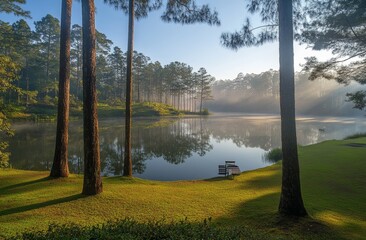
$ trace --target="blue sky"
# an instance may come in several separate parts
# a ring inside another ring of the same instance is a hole
[[[173,61],[178,61],[186,63],[193,67],[195,72],[202,66],[213,76],[217,79],[234,79],[239,72],[248,73],[259,73],[271,69],[278,69],[278,43],[267,44],[261,47],[245,48],[235,51],[220,46],[220,35],[224,32],[239,30],[246,16],[244,0],[198,0],[197,3],[209,3],[212,8],[218,10],[221,21],[221,27],[209,26],[205,24],[183,25],[171,23],[165,23],[160,20],[160,12],[152,12],[148,18],[137,21],[135,25],[135,50],[141,52],[150,57],[152,61],[159,61],[163,65],[168,64]],[[127,16],[117,11],[112,7],[104,4],[102,0],[94,0],[97,8],[96,21],[96,27],[125,52],[127,47]],[[38,21],[48,13],[60,19],[61,5],[61,0],[28,0],[23,9],[31,11],[32,19],[28,20],[29,24],[33,27],[33,22]],[[305,56],[317,55],[324,59],[331,55],[327,53],[320,54],[295,44],[295,69],[300,70],[299,64],[303,62]],[[81,25],[81,3],[74,1],[72,22]],[[0,14],[0,20],[12,23],[20,19],[11,15]]]

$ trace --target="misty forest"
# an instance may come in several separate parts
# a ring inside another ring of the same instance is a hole
[[[0,239],[298,239],[366,239],[366,166],[365,162],[366,146],[365,116],[366,98],[366,1],[359,0],[239,0],[224,4],[220,1],[192,0],[64,0],[54,1],[0,0]],[[276,68],[247,71],[246,65],[262,63],[260,49],[267,46],[276,50]],[[161,45],[175,46],[176,50],[166,56],[143,26],[151,21],[155,25],[154,34],[161,37]],[[190,42],[189,36],[176,42],[168,39],[184,29],[192,35],[207,36],[202,42]],[[224,67],[224,62],[237,61],[226,57],[243,54],[240,71]],[[227,9],[232,4],[237,4],[242,16],[234,21]],[[213,46],[208,41],[220,44],[202,52],[193,51],[195,44]],[[208,40],[209,32],[219,27],[220,33],[216,39]],[[155,46],[156,52],[140,50],[142,46]],[[116,39],[116,26],[127,30]],[[124,18],[123,22],[112,21],[113,13]],[[213,53],[218,57],[207,60],[204,55]],[[166,32],[165,26],[172,26],[175,32]],[[205,34],[191,26],[202,26]],[[49,8],[42,9],[43,1]],[[250,53],[254,47],[259,53]],[[304,55],[296,53],[303,48]],[[110,20],[106,28],[105,19]]]

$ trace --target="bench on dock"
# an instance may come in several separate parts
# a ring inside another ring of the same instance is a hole
[[[232,175],[240,175],[241,172],[239,167],[236,164],[235,166],[235,161],[225,161],[225,165],[219,165],[218,168],[218,174],[221,175],[229,176]]]

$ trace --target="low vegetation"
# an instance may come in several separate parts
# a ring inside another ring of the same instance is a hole
[[[344,137],[345,140],[354,139],[365,137],[366,137],[366,133],[358,133],[351,135],[346,137],[345,139]]]
[[[57,110],[57,106],[53,105],[41,104],[33,104],[26,108],[24,107],[14,106],[9,114],[9,118],[13,120],[24,120],[47,121],[52,121],[56,120]],[[147,102],[137,103],[133,104],[133,115],[137,117],[146,116],[178,116],[183,114],[183,112],[176,109],[170,105],[165,104],[161,103]],[[125,107],[121,105],[119,106],[111,106],[107,104],[100,103],[98,106],[98,116],[103,117],[123,117],[125,114]],[[82,106],[71,106],[70,110],[70,114],[71,118],[82,118]]]
[[[184,221],[166,223],[162,221],[158,222],[140,223],[131,219],[124,219],[124,220],[106,223],[99,226],[81,226],[73,224],[65,225],[50,225],[47,231],[39,231],[19,234],[11,239],[17,239],[60,240],[71,239],[85,240],[96,239],[106,239],[110,240],[114,239],[137,240],[176,239],[207,239],[214,240],[237,239],[239,240],[242,233],[239,228],[220,228],[205,220],[201,223],[195,223]],[[252,233],[254,234],[249,236],[258,236],[259,234]],[[253,231],[248,231],[245,233],[251,233]]]
[[[170,236],[174,239],[215,239],[215,236],[227,236],[227,239],[310,239],[363,239],[366,234],[366,166],[365,161],[366,147],[354,147],[352,146],[366,144],[366,138],[337,141],[333,140],[314,145],[299,148],[302,188],[304,201],[310,216],[306,218],[284,218],[277,214],[280,191],[281,173],[281,162],[266,168],[245,172],[233,179],[217,178],[206,180],[166,182],[144,180],[136,178],[110,177],[103,179],[104,191],[101,195],[90,197],[81,195],[82,175],[73,175],[65,179],[48,179],[48,172],[13,170],[15,169],[0,170],[0,237],[8,238],[17,234],[27,232],[23,239],[70,239],[71,233],[74,239],[84,239],[80,236],[93,237],[100,239],[108,239],[105,234],[111,230],[110,239],[115,239],[128,228],[125,239],[149,239],[144,236]],[[192,236],[185,235],[192,231]]]
[[[282,160],[283,156],[282,149],[280,148],[276,148],[272,149],[268,152],[264,154],[264,159],[269,162],[275,163],[281,160]]]

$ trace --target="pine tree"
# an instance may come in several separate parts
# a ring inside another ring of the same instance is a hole
[[[66,177],[69,175],[68,162],[68,135],[69,113],[69,105],[70,83],[70,59],[71,37],[71,18],[72,0],[62,0],[61,27],[60,50],[59,79],[58,109],[57,120],[56,140],[54,158],[52,168],[50,174],[51,177]]]
[[[279,207],[279,213],[286,215],[305,216],[307,213],[304,206],[301,193],[299,165],[297,147],[295,112],[294,81],[293,41],[293,24],[293,12],[295,12],[295,24],[297,27],[299,17],[301,19],[300,5],[300,1],[296,0],[292,1],[288,0],[251,0],[247,6],[250,13],[260,13],[262,20],[266,25],[259,27],[253,28],[249,19],[247,19],[241,31],[232,34],[228,33],[222,34],[222,44],[227,47],[234,49],[247,46],[259,46],[267,42],[273,41],[279,38],[280,74],[280,99],[281,121],[281,132],[283,157],[282,168],[282,180],[281,197]],[[262,29],[259,34],[255,35],[254,30]]]
[[[331,0],[322,1],[308,0],[306,11],[308,21],[303,25],[303,31],[299,37],[301,41],[309,45],[314,50],[326,50],[331,51],[335,56],[326,61],[320,61],[315,57],[308,58],[303,70],[310,72],[310,80],[322,78],[333,80],[343,84],[348,84],[353,81],[362,84],[366,84],[366,55],[365,51],[366,43],[366,32],[365,28],[366,20],[365,14],[366,8],[366,1],[362,0],[343,0],[329,1]],[[355,108],[364,109],[366,105],[366,91],[361,90],[354,93],[348,93],[348,100],[354,102]]]
[[[203,113],[203,108],[202,110],[204,100],[208,100],[212,99],[211,86],[212,82],[216,79],[214,77],[210,76],[207,72],[205,68],[200,68],[198,72],[197,79],[197,91],[198,97],[200,101],[200,113]]]
[[[86,195],[95,195],[102,192],[102,181],[100,169],[100,154],[97,109],[96,80],[96,44],[95,21],[95,11],[94,0],[82,0],[82,12],[83,34],[83,111],[84,133],[84,180],[82,193]]]

